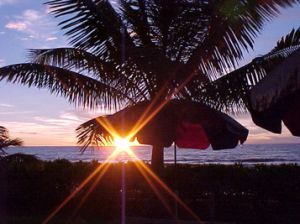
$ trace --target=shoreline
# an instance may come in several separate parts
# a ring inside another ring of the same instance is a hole
[[[201,163],[197,163],[197,160],[195,160],[194,164],[191,160],[187,161],[178,159],[180,160],[177,160],[177,165],[198,166],[207,166],[211,165],[220,166],[239,166],[247,168],[253,168],[257,166],[300,166],[300,163],[294,162],[283,162],[285,161],[277,162],[279,161],[275,162],[273,160],[269,159],[270,160],[266,159],[261,160],[257,159],[248,159],[235,162],[229,162],[225,163],[219,162],[212,162],[208,161]],[[8,154],[5,156],[23,155],[27,156],[26,155],[34,157],[38,160],[42,161],[43,162],[53,162],[61,160],[65,160],[71,163],[91,163],[96,162],[100,164],[104,163],[103,162],[103,161],[95,159],[87,160],[80,160],[82,159],[74,160],[70,160],[66,158],[59,158],[48,160],[41,159],[38,155],[22,153],[14,153],[12,154]],[[129,160],[124,162],[121,160],[117,161],[106,162],[109,163],[114,164],[129,163],[133,163],[137,161],[138,160]],[[164,160],[164,165],[166,166],[170,166],[174,165],[174,160]],[[139,160],[146,164],[150,165],[151,164],[151,160]],[[249,162],[253,162],[251,164],[247,163]]]
[[[243,163],[246,166],[252,166],[256,164],[296,164],[300,165],[300,144],[291,144],[287,145],[251,145],[239,147],[234,149],[215,151],[211,149],[204,150],[184,149],[177,149],[177,162],[184,164],[228,164],[230,165]],[[52,161],[56,159],[67,159],[73,162],[80,161],[90,161],[97,160],[100,162],[105,161],[108,156],[112,153],[113,148],[100,150],[95,149],[93,150],[87,150],[82,154],[79,150],[80,147],[25,147],[21,148],[11,148],[7,149],[7,153],[11,154],[16,153],[34,154],[41,159],[47,161]],[[134,153],[143,161],[147,162],[151,160],[151,151],[150,147],[139,147],[133,149]],[[164,159],[165,163],[173,163],[174,159],[174,148],[166,148],[164,151]],[[114,159],[115,162],[124,161],[129,161],[133,160],[129,156],[123,155]]]

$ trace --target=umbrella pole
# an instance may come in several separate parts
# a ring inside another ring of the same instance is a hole
[[[177,163],[177,148],[175,143],[174,146],[174,163],[176,169]]]
[[[174,147],[174,186],[175,194],[178,195],[177,184],[177,147],[175,142]],[[173,201],[176,203],[174,203],[175,217],[177,221],[178,219],[178,205],[177,200]]]

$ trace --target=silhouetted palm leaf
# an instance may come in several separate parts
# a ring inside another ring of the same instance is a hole
[[[58,17],[69,15],[70,17],[59,23],[63,30],[67,30],[66,34],[70,39],[70,44],[76,47],[91,51],[99,56],[108,51],[112,54],[118,52],[118,47],[120,47],[121,39],[121,34],[120,30],[122,26],[122,22],[119,16],[112,7],[109,1],[97,0],[83,0],[79,1],[75,0],[54,0],[46,2],[54,14]]]
[[[78,105],[83,105],[92,108],[101,105],[105,105],[108,107],[112,107],[117,108],[121,103],[132,102],[132,99],[122,92],[122,86],[118,86],[110,85],[72,71],[57,67],[40,64],[29,63],[27,64],[19,64],[7,66],[0,69],[0,73],[1,75],[0,80],[5,79],[10,82],[15,83],[17,82],[29,86],[36,86],[39,88],[47,88],[54,94],[58,94],[64,96],[71,102],[73,102]]]
[[[251,89],[250,99],[251,109],[254,109],[258,111],[262,111],[267,109],[274,104],[285,97],[295,93],[300,90],[300,68],[299,64],[300,60],[300,46],[298,50],[297,50],[285,60],[281,63],[273,68],[264,79]]]
[[[30,58],[34,63],[43,64],[60,67],[66,69],[80,72],[82,74],[87,74],[104,83],[109,83],[109,85],[122,86],[124,88],[122,92],[129,95],[136,100],[140,99],[147,100],[149,96],[149,93],[143,81],[141,72],[136,69],[133,64],[126,63],[119,67],[116,62],[112,60],[108,61],[104,59],[86,51],[74,48],[56,48],[54,49],[34,49],[30,50]]]
[[[5,153],[4,149],[10,146],[20,146],[24,143],[23,142],[20,138],[12,139],[9,137],[9,133],[7,129],[5,127],[1,126],[0,127],[0,152],[4,154],[6,154]]]
[[[238,109],[247,110],[249,97],[249,91],[261,81],[267,77],[270,72],[274,69],[276,65],[279,65],[300,50],[300,28],[297,30],[293,30],[279,41],[278,40],[277,46],[268,53],[262,56],[256,58],[250,63],[240,68],[235,70],[220,78],[204,86],[193,86],[194,93],[190,94],[194,97],[194,100],[204,101],[215,108],[230,111],[237,111]],[[279,92],[280,85],[272,85],[272,91]],[[188,85],[193,85],[195,83],[191,83]]]

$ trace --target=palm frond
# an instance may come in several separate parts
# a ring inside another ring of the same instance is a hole
[[[23,144],[23,140],[22,140],[19,138],[14,138],[16,139],[12,139],[5,142],[5,145],[7,145],[3,147],[13,146],[22,146]]]
[[[240,68],[235,70],[212,82],[205,85],[198,85],[194,80],[187,86],[195,100],[206,102],[211,106],[218,109],[234,112],[238,110],[246,110],[248,107],[249,91],[267,77],[276,66],[281,64],[293,57],[300,49],[300,34],[299,29],[297,31],[293,30],[279,41],[276,47],[268,53],[262,56],[256,58],[251,62]],[[274,92],[279,92],[279,86],[272,86]]]
[[[236,67],[238,62],[242,57],[243,51],[253,47],[254,39],[261,29],[264,23],[278,14],[279,7],[286,7],[300,1],[296,0],[280,0],[264,1],[260,0],[234,1],[215,0],[211,1],[155,1],[123,0],[122,3],[125,17],[139,42],[155,49],[170,60],[184,63],[177,65],[181,68],[176,70],[176,74],[171,76],[179,80],[183,80],[192,75],[206,75],[214,80],[230,68]],[[204,78],[202,82],[208,82]],[[161,61],[161,57],[157,57]]]
[[[7,139],[9,134],[7,129],[5,127],[1,126],[0,127],[0,140],[4,140]]]
[[[56,48],[54,49],[33,49],[29,51],[29,55],[33,63],[43,64],[48,65],[59,67],[70,70],[77,71],[80,73],[87,74],[95,78],[101,82],[108,83],[115,83],[114,86],[122,85],[125,93],[128,94],[130,93],[132,98],[138,100],[140,99],[147,100],[149,93],[142,79],[142,75],[140,71],[134,63],[130,62],[124,62],[121,66],[111,58],[102,58],[84,50],[73,48]]]
[[[13,139],[10,138],[8,130],[5,127],[1,126],[0,127],[0,152],[3,154],[5,154],[4,148],[6,148],[10,146],[21,146],[23,145],[23,141],[20,139],[19,138]]]
[[[0,81],[5,79],[9,82],[16,83],[20,83],[29,87],[33,86],[49,89],[51,93],[63,96],[67,98],[69,102],[74,103],[79,106],[80,105],[91,108],[94,108],[100,106],[111,109],[115,109],[119,107],[124,103],[133,102],[131,98],[124,94],[121,86],[113,86],[96,80],[78,73],[61,68],[53,66],[30,63],[25,64],[19,64],[7,66],[0,69]]]
[[[300,48],[300,28],[296,29],[293,29],[290,33],[283,37],[277,43],[276,47],[271,50],[269,54],[264,55],[264,59],[278,57],[287,57],[295,51]]]
[[[88,146],[92,146],[105,145],[106,142],[110,142],[111,137],[110,136],[106,129],[98,123],[98,119],[103,119],[102,117],[99,117],[92,119],[82,124],[76,129],[78,141],[77,143],[81,145],[82,145],[81,151],[85,151]]]
[[[190,57],[187,65],[187,73],[191,74],[196,67],[200,65],[202,71],[213,77],[217,77],[229,68],[232,67],[236,67],[237,63],[242,57],[243,48],[247,50],[253,47],[254,39],[261,29],[264,23],[272,18],[279,13],[278,11],[279,7],[286,7],[300,1],[296,0],[275,0],[267,1],[261,0],[231,1],[214,0],[216,1],[208,1],[206,13],[210,15],[206,30],[207,35],[205,37],[199,44]]]
[[[29,58],[30,62],[35,63],[60,67],[71,70],[85,71],[94,76],[98,79],[100,74],[104,77],[106,73],[111,71],[111,65],[107,65],[107,64],[104,60],[89,52],[81,49],[71,48],[56,48],[52,49],[30,49],[28,53]]]
[[[147,45],[154,46],[151,40],[150,29],[150,25],[148,21],[148,17],[146,7],[146,2],[142,0],[126,1],[128,0],[121,0],[120,2],[122,13],[124,18],[127,22],[127,29],[130,30],[130,34],[135,41],[137,45]]]
[[[275,66],[268,72],[267,76],[263,79],[255,86],[251,90],[249,95],[250,95],[249,105],[251,110],[261,111],[265,111],[274,105],[281,101],[283,106],[282,111],[287,105],[283,104],[289,102],[289,99],[293,97],[300,89],[300,54],[300,48],[297,50],[280,63]],[[293,104],[292,102],[291,105],[297,105],[296,101],[295,99]]]
[[[121,44],[122,36],[121,29],[123,26],[122,22],[119,16],[115,11],[108,0],[83,0],[79,1],[75,0],[51,0],[46,2],[50,7],[52,13],[57,17],[61,17],[66,18],[59,24],[63,30],[67,30],[65,34],[70,38],[70,44],[77,48],[81,48],[87,50],[89,50],[98,55],[110,53],[118,54],[120,56],[119,48]],[[128,34],[126,34],[127,43],[132,42]]]

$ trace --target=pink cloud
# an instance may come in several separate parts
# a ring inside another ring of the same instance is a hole
[[[56,37],[53,36],[46,38],[46,41],[53,41],[59,39]]]
[[[23,22],[10,22],[5,25],[6,28],[15,30],[22,31],[26,30],[27,26],[27,24]]]

